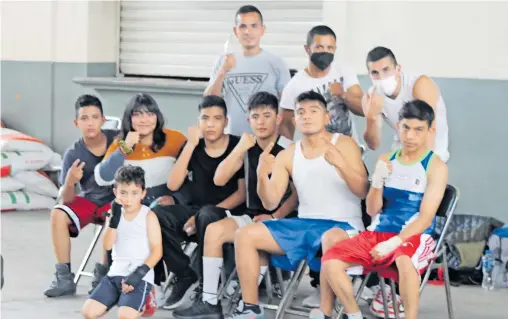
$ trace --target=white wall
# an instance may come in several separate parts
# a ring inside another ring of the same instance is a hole
[[[353,66],[359,74],[366,74],[365,60],[367,52],[375,46],[381,45],[392,49],[403,67],[414,72],[420,72],[439,77],[498,79],[508,79],[508,20],[505,16],[508,12],[508,2],[455,2],[427,1],[423,2],[353,1],[325,0],[324,21],[338,33],[339,54]]]
[[[117,1],[86,1],[80,0],[78,1],[3,1],[1,13],[1,60],[30,61],[77,62],[116,62],[116,27]]]
[[[352,64],[359,74],[366,74],[365,58],[368,51],[379,44],[391,48],[404,68],[413,72],[421,72],[438,77],[498,79],[508,79],[508,20],[505,16],[508,11],[508,2],[441,2],[437,1],[414,2],[324,0],[323,21],[334,29],[338,37],[338,54],[345,60]],[[2,60],[74,62],[112,62],[116,61],[117,33],[117,11],[118,1],[80,1],[3,1],[1,10],[2,42],[1,56]]]

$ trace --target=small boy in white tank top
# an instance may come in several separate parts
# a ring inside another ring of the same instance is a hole
[[[103,245],[105,250],[112,250],[112,256],[113,262],[107,275],[101,281],[85,303],[82,310],[83,317],[89,319],[101,317],[115,305],[119,307],[118,318],[138,318],[142,315],[145,317],[153,315],[155,309],[152,291],[153,287],[154,273],[153,268],[162,257],[162,240],[160,226],[156,215],[147,207],[140,203],[146,194],[144,172],[143,168],[131,165],[120,168],[115,177],[114,191],[116,198],[111,210],[111,215],[107,222]]]

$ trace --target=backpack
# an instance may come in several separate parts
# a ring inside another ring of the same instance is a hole
[[[495,259],[494,266],[492,272],[492,277],[495,288],[508,288],[508,226],[498,228],[493,231],[488,241],[489,248],[493,254]]]

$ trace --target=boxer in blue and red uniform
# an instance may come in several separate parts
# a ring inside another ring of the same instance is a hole
[[[432,107],[422,100],[415,100],[405,104],[399,114],[398,132],[402,143],[402,149],[381,156],[378,161],[372,179],[371,188],[367,197],[367,211],[374,219],[368,230],[353,238],[340,242],[326,252],[322,259],[324,277],[344,306],[348,319],[363,319],[361,313],[355,300],[353,286],[345,270],[351,267],[361,265],[366,270],[380,269],[396,266],[398,273],[394,271],[393,279],[399,280],[401,296],[404,304],[406,319],[417,319],[418,307],[420,274],[428,265],[432,257],[435,244],[430,234],[434,231],[435,214],[444,195],[448,178],[448,170],[446,164],[427,147],[426,142],[428,135],[432,133],[432,125],[435,116]],[[331,307],[322,310],[325,315],[331,315]]]

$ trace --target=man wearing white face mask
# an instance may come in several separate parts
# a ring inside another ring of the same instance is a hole
[[[448,129],[446,107],[439,89],[434,81],[429,76],[418,74],[408,74],[402,71],[392,51],[384,47],[376,47],[369,52],[366,59],[367,66],[373,85],[364,96],[362,100],[362,106],[367,122],[364,138],[370,149],[374,150],[378,148],[381,142],[381,136],[382,118],[395,130],[393,149],[400,147],[400,141],[396,129],[398,114],[404,103],[418,99],[425,101],[433,108],[436,115],[436,119],[433,125],[436,132],[429,136],[428,145],[443,161],[447,162],[449,158],[448,143]]]

